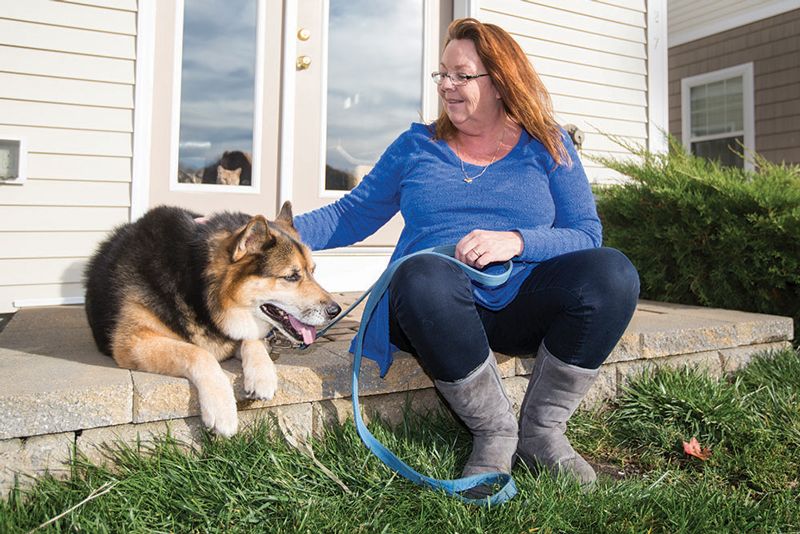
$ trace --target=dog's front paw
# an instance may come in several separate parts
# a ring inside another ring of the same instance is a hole
[[[248,397],[263,400],[271,400],[277,391],[278,379],[275,367],[271,361],[266,365],[260,365],[250,369],[246,369],[244,373],[244,390]]]
[[[226,377],[222,375],[225,381],[199,390],[199,396],[202,421],[210,430],[224,437],[232,437],[238,430],[238,416],[236,403],[232,388]]]
[[[201,408],[201,416],[204,423],[209,429],[215,433],[224,437],[230,437],[237,433],[238,425],[238,415],[235,401],[229,404],[214,406],[206,406]]]

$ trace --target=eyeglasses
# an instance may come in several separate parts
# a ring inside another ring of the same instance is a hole
[[[464,86],[471,80],[490,75],[488,73],[471,75],[467,74],[459,73],[452,74],[444,72],[431,72],[431,77],[436,85],[441,85],[446,78],[450,80],[453,86]]]

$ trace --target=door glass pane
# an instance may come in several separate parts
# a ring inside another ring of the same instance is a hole
[[[251,186],[251,160],[253,137],[256,49],[256,0],[238,0],[233,8],[230,3],[222,0],[189,0],[185,2],[182,55],[178,182]]]
[[[422,113],[422,88],[423,0],[330,0],[328,52],[327,133],[325,190],[350,190],[369,171],[389,144],[414,121],[419,121]]]

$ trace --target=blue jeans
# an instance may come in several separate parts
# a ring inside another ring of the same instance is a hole
[[[417,356],[423,366],[436,380],[453,381],[463,378],[485,361],[490,349],[509,355],[534,355],[543,341],[552,355],[566,363],[589,369],[597,369],[608,356],[622,335],[634,312],[639,294],[638,272],[624,254],[612,248],[595,248],[568,253],[540,263],[523,283],[517,296],[503,309],[492,311],[475,303],[469,278],[455,264],[434,256],[422,255],[408,260],[398,268],[390,285],[390,340],[399,348]]]

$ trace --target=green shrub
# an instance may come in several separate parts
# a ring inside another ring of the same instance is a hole
[[[618,141],[640,158],[636,161],[596,158],[601,163],[630,178],[629,183],[597,190],[598,210],[604,226],[605,245],[622,250],[639,270],[643,298],[792,316],[796,326],[800,321],[800,167],[773,164],[756,155],[757,173],[725,167],[691,155],[672,138],[669,154],[654,154]]]

